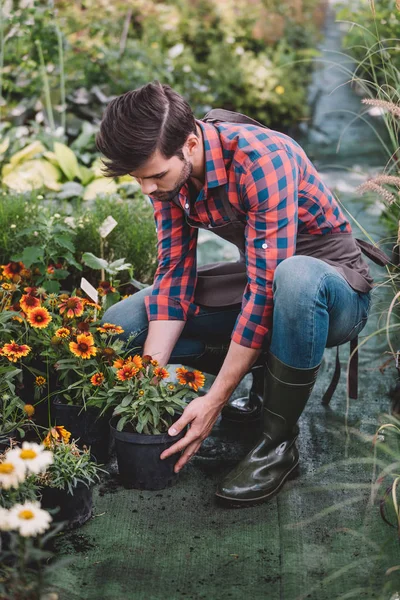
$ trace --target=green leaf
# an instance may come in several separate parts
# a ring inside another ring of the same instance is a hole
[[[27,246],[23,251],[21,255],[17,258],[12,257],[12,260],[19,260],[23,262],[26,267],[30,267],[33,263],[42,262],[44,259],[44,252],[42,248],[35,246]]]
[[[55,242],[60,246],[72,252],[72,253],[75,252],[75,247],[73,243],[70,239],[69,236],[58,235],[54,237]]]
[[[123,407],[127,407],[130,403],[132,399],[132,395],[130,393],[129,395],[125,396],[121,402],[120,405]]]
[[[59,142],[54,142],[54,150],[60,167],[63,172],[69,181],[75,178],[81,179],[81,175],[79,165],[75,155],[73,151],[65,145]]]
[[[82,265],[78,263],[72,254],[73,253],[67,252],[64,255],[65,260],[71,265],[72,265],[76,268],[81,271],[82,269]]]
[[[121,296],[118,292],[111,292],[113,293],[109,293],[104,297],[103,302],[103,307],[104,311],[105,311],[119,301]]]
[[[47,293],[56,293],[60,291],[61,287],[60,283],[58,281],[54,280],[45,280],[42,284]]]
[[[68,271],[64,269],[56,269],[53,274],[53,277],[59,280],[63,280],[67,278],[70,274],[69,271]]]
[[[118,421],[117,425],[117,429],[118,431],[122,431],[123,428],[127,421],[129,417],[128,416],[124,416]]]
[[[101,258],[97,257],[90,252],[87,252],[82,255],[82,259],[84,263],[88,266],[93,269],[107,269],[108,265],[107,261]]]

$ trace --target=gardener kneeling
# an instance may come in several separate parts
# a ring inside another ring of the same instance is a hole
[[[249,454],[220,483],[216,496],[232,504],[252,504],[265,501],[278,492],[298,463],[297,422],[313,389],[325,348],[342,344],[356,337],[367,321],[372,280],[351,226],[302,148],[289,136],[270,129],[236,112],[213,110],[204,119],[196,120],[188,103],[168,86],[155,82],[117,97],[108,105],[102,120],[96,146],[105,155],[108,176],[132,175],[152,202],[158,235],[158,265],[153,285],[114,305],[105,313],[104,320],[123,326],[126,336],[133,334],[133,345],[156,358],[161,366],[177,362],[205,369],[205,357],[219,372],[209,392],[191,402],[169,432],[173,436],[190,423],[187,435],[162,454],[162,458],[183,450],[174,470],[179,471],[199,449],[223,409],[245,414],[249,407],[229,400],[237,385],[256,363],[262,365],[261,380],[264,384],[263,434]],[[196,267],[197,229],[204,228],[237,245],[240,261]],[[220,364],[214,348],[226,346]]]

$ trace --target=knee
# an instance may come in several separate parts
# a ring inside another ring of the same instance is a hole
[[[306,256],[295,255],[284,260],[278,265],[274,273],[273,287],[274,295],[278,294],[287,296],[292,300],[297,297],[302,297],[314,294],[320,283],[323,272],[324,263],[312,257]]]
[[[106,310],[101,319],[101,323],[111,323],[119,326],[124,330],[120,338],[126,340],[130,337],[136,343],[140,345],[144,342],[147,335],[148,321],[144,300],[145,295],[138,291],[137,293],[125,299],[118,302]]]

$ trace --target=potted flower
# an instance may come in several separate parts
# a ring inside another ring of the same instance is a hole
[[[23,446],[14,448],[0,456],[0,597],[39,600],[45,591],[50,591],[48,585],[53,583],[51,579],[51,570],[47,569],[49,560],[53,558],[53,554],[48,547],[50,539],[55,537],[61,529],[61,525],[52,525],[52,515],[42,508],[36,497],[37,489],[36,480],[38,473],[44,473],[52,461],[52,454],[41,445],[24,442]]]
[[[40,487],[41,503],[44,508],[49,509],[60,508],[54,516],[54,520],[67,522],[66,528],[71,529],[82,525],[92,516],[93,500],[92,490],[95,483],[99,481],[99,475],[102,470],[92,458],[88,449],[80,449],[71,438],[71,434],[62,425],[51,428],[43,441],[43,445],[51,450],[53,455],[53,461],[45,473],[38,478],[38,483]]]
[[[79,440],[79,444],[90,446],[92,452],[100,462],[106,462],[108,455],[108,439],[109,435],[108,416],[99,419],[99,409],[87,408],[87,398],[94,395],[93,375],[101,373],[103,377],[113,376],[110,369],[114,358],[121,351],[123,342],[115,337],[124,331],[119,327],[109,324],[100,325],[97,316],[102,307],[88,300],[78,296],[76,292],[72,294],[47,294],[35,288],[26,288],[19,301],[20,313],[26,327],[25,342],[24,346],[20,345],[21,353],[23,346],[27,351],[24,368],[31,373],[32,367],[29,361],[38,358],[46,365],[46,371],[41,374],[35,371],[33,385],[35,402],[40,406],[51,399],[51,419],[46,408],[47,427],[54,422],[63,424],[71,431],[73,438]],[[5,345],[0,350],[5,355]]]
[[[142,357],[136,355],[114,360],[113,367],[116,376],[114,384],[107,382],[93,400],[93,402],[102,402],[105,407],[114,407],[113,416],[110,422],[111,431],[115,441],[119,473],[125,487],[152,490],[162,489],[176,483],[177,477],[173,469],[178,457],[171,457],[163,461],[159,458],[162,452],[182,437],[185,431],[171,438],[167,432],[172,423],[180,416],[188,400],[197,396],[198,389],[204,385],[204,375],[199,371],[189,371],[182,367],[176,370],[177,384],[169,380],[169,372],[148,355]]]

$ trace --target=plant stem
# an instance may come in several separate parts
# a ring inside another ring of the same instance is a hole
[[[42,76],[46,107],[50,128],[53,134],[55,131],[55,127],[53,111],[52,107],[49,80],[47,75],[45,66],[43,53],[40,41],[36,40],[35,42],[37,46],[39,56],[40,64],[40,68]]]
[[[63,41],[62,34],[56,22],[55,26],[58,42],[59,65],[60,71],[60,92],[62,109],[61,116],[61,125],[65,134],[66,128],[66,96],[65,79],[64,60]]]

